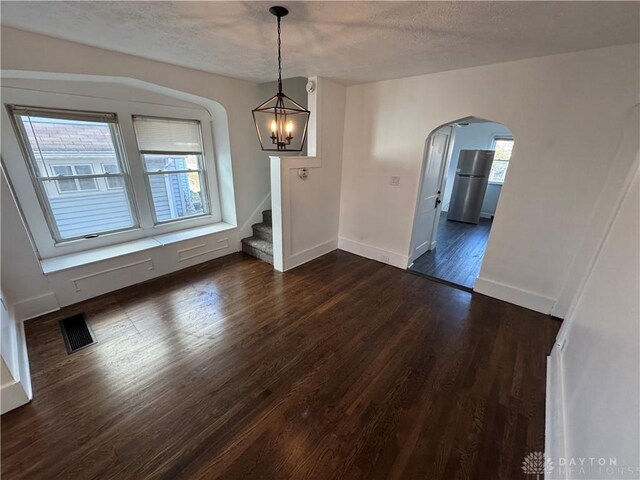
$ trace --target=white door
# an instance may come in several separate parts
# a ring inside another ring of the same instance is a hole
[[[414,225],[412,241],[412,248],[409,260],[409,265],[421,255],[435,247],[435,237],[440,210],[441,196],[450,138],[452,131],[452,127],[448,126],[440,129],[431,135],[428,145],[421,188]]]

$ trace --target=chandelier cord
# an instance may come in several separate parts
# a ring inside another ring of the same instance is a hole
[[[282,79],[281,56],[281,18],[279,14],[277,17],[277,33],[278,39],[277,43],[278,47],[278,91],[281,95],[282,91]]]

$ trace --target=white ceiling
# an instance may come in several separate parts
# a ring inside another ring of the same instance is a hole
[[[279,2],[290,9],[290,14],[282,20],[284,77],[319,75],[333,78],[348,84],[402,77],[639,41],[640,2],[293,2]],[[274,2],[136,2],[132,1],[40,2],[1,2],[2,24],[147,58],[258,82],[272,81],[275,76],[275,19],[267,10]]]

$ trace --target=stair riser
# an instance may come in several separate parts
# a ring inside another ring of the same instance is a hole
[[[263,220],[264,223],[268,223],[266,224],[272,225],[272,215],[270,210],[262,212]]]
[[[251,247],[243,243],[242,248],[243,252],[258,259],[273,265],[273,256]]]
[[[255,236],[264,239],[270,242],[273,242],[273,239],[272,232],[265,229],[263,229],[252,227],[254,237]]]

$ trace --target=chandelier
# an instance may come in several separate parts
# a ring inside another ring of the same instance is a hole
[[[260,143],[262,151],[290,151],[299,152],[303,150],[310,113],[309,111],[283,93],[282,82],[281,51],[281,18],[287,15],[288,11],[285,7],[273,6],[268,11],[277,18],[278,73],[278,93],[264,102],[252,111],[254,122]]]

